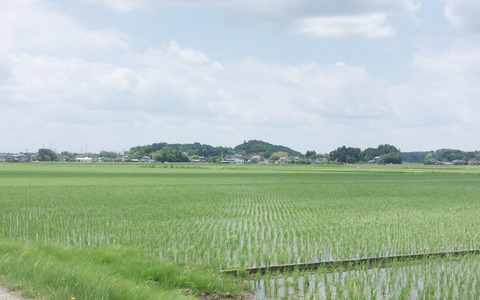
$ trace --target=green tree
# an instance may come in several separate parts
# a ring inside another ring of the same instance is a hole
[[[58,155],[51,150],[49,149],[43,148],[38,150],[38,154],[37,155],[36,160],[41,161],[58,161]]]
[[[76,157],[75,153],[72,153],[67,151],[63,151],[62,153],[61,151],[60,158],[63,160],[67,162],[70,162],[75,161],[75,157]]]
[[[394,152],[400,152],[400,150],[395,147],[395,146],[387,144],[382,144],[384,145],[380,145],[377,147],[378,151],[378,155],[382,155],[387,154]]]
[[[287,152],[281,151],[277,152],[275,152],[270,156],[268,160],[272,163],[277,161],[282,157],[287,157],[289,156]]]
[[[118,158],[117,157],[117,153],[113,151],[101,151],[99,155],[101,157],[112,159]]]
[[[317,153],[313,150],[311,151],[307,151],[305,155],[306,158],[313,159],[317,158]]]
[[[380,155],[379,152],[378,148],[371,148],[371,147],[361,151],[359,155],[359,158],[361,161],[368,162],[376,157]]]
[[[152,153],[152,158],[157,161],[164,162],[188,162],[189,160],[188,156],[181,152],[177,149],[173,147],[169,146],[166,146],[159,150]]]
[[[402,157],[400,152],[391,152],[387,154],[385,154],[381,156],[384,162],[388,164],[401,164],[402,162]]]
[[[359,156],[361,151],[360,148],[358,148],[342,146],[331,152],[330,153],[330,159],[341,163],[355,163],[359,161]]]
[[[235,153],[248,156],[259,155],[266,157],[270,157],[273,153],[278,152],[284,152],[288,153],[288,156],[295,157],[295,156],[302,157],[302,153],[291,149],[285,146],[278,145],[274,145],[263,141],[255,140],[251,140],[249,141],[245,141],[241,144],[235,147],[234,148]]]

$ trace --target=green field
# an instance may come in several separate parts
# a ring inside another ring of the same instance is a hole
[[[217,274],[220,269],[350,258],[471,249],[480,249],[480,168],[473,166],[388,166],[347,165],[341,166],[251,165],[237,166],[215,165],[132,164],[0,164],[0,281],[45,298],[74,297],[81,299],[146,299],[199,296],[212,291],[240,295],[242,287],[239,280]],[[411,286],[408,292],[421,295],[425,286],[444,296],[439,287],[440,277],[430,276],[430,281]],[[179,277],[178,282],[167,284],[161,276],[152,275],[168,268]],[[339,292],[349,279],[332,283],[337,297]],[[391,280],[390,295],[399,295],[401,288]],[[325,290],[317,295],[312,289],[308,294],[311,299],[327,297]],[[82,277],[82,272],[97,273],[103,274],[92,280]],[[480,292],[474,279],[465,293]],[[397,278],[408,278],[409,271],[402,267],[393,270],[407,274]],[[43,268],[29,278],[35,263]],[[370,297],[374,291],[370,288],[358,294]],[[379,290],[390,283],[378,282]],[[460,295],[462,290],[456,286],[453,292]],[[476,256],[467,259],[478,265]],[[445,273],[454,268],[442,267]],[[442,262],[434,266],[449,266]],[[114,294],[119,286],[125,288]]]

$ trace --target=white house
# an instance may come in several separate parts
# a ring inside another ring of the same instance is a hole
[[[85,162],[83,163],[93,162],[93,158],[87,157],[77,157],[76,160],[78,162]]]
[[[253,163],[258,163],[256,164],[262,163],[266,163],[266,161],[265,157],[259,155],[255,155],[250,158],[250,161]]]
[[[237,164],[243,164],[245,163],[245,159],[244,159],[243,155],[235,155],[234,158],[234,163]]]
[[[235,155],[232,157],[224,160],[220,163],[237,164],[243,164],[245,163],[245,159],[244,159],[243,155]]]

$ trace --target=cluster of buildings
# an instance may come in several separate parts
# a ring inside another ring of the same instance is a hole
[[[435,165],[461,165],[474,164],[478,164],[478,160],[471,159],[469,162],[465,161],[466,160],[457,159],[450,162],[451,161],[441,161],[433,157],[432,157],[426,160],[427,165],[428,164]]]
[[[231,164],[265,164],[269,163],[267,158],[260,155],[253,156],[248,159],[241,155],[234,155],[230,157],[225,159],[220,163]],[[22,153],[16,154],[4,153],[0,153],[0,162],[29,162],[30,160],[29,155]],[[70,161],[82,163],[101,162],[105,161],[104,157],[88,157],[76,157]],[[137,163],[152,163],[157,162],[148,156],[144,156],[139,159],[132,159],[126,160],[124,156],[121,161],[127,161]],[[281,157],[274,163],[279,164],[286,164],[292,162],[296,162],[302,159],[298,157],[293,158],[285,157]],[[316,158],[311,161],[313,163],[328,163],[328,159],[324,158]],[[204,157],[200,157],[191,161],[194,163],[203,163],[208,161]]]
[[[0,153],[0,162],[28,162],[29,160],[29,156],[26,154],[22,153],[16,154],[4,153]]]
[[[242,155],[235,155],[231,157],[220,162],[222,163],[233,164],[265,164],[269,163],[267,159],[264,157],[260,155],[255,155],[247,159]],[[281,157],[276,161],[273,163],[278,164],[286,164],[292,162],[297,162],[301,160],[301,158],[299,157],[290,158],[288,157]],[[316,158],[311,161],[311,163],[328,163],[328,159],[324,158]]]

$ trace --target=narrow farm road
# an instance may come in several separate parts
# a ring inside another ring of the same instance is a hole
[[[10,291],[5,287],[0,285],[0,300],[26,300],[26,298],[24,298],[21,296],[21,292],[15,291]]]

